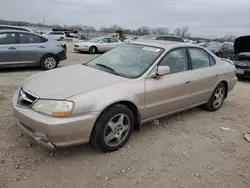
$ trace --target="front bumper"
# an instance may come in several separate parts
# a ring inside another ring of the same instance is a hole
[[[87,143],[88,143],[90,138],[93,126],[98,115],[98,112],[93,112],[77,116],[62,118],[53,117],[38,113],[33,110],[29,108],[23,108],[16,105],[17,99],[17,94],[14,95],[13,102],[13,112],[14,116],[18,121],[18,125],[29,135],[37,142],[41,145],[49,149],[53,149],[57,147],[65,147]]]
[[[240,65],[242,64],[236,64],[235,62],[236,72],[237,77],[248,78],[250,78],[250,66],[248,66],[244,64]]]
[[[66,49],[57,54],[57,57],[59,61],[66,60],[67,58],[67,53]]]

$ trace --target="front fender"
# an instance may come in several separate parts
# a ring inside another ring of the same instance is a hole
[[[116,85],[107,86],[97,89],[93,90],[74,96],[68,99],[75,102],[75,107],[73,111],[73,114],[81,114],[91,112],[101,112],[109,106],[116,103],[121,101],[125,101],[133,103],[137,108],[140,112],[143,111],[144,107],[145,90],[144,85],[144,81],[141,81],[137,82],[129,82],[114,84]]]

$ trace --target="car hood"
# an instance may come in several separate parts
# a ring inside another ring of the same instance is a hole
[[[75,65],[44,72],[36,74],[30,77],[25,81],[23,85],[23,89],[40,97],[40,98],[55,99],[66,99],[72,96],[86,92],[92,90],[106,86],[114,84],[128,80],[128,79],[99,70],[80,64],[81,65]]]
[[[244,52],[250,52],[250,35],[248,36],[242,36],[237,38],[234,43],[234,53],[237,54]]]

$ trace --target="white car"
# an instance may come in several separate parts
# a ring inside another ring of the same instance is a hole
[[[49,39],[60,41],[59,40],[61,41],[66,38],[65,33],[61,31],[54,31],[50,32],[46,34],[42,35],[48,38]]]
[[[77,43],[74,44],[74,50],[80,52],[88,52],[92,54],[94,54],[100,52],[105,52],[110,50],[121,44],[122,44],[122,42],[115,38],[111,37],[96,37],[92,39],[91,40]]]

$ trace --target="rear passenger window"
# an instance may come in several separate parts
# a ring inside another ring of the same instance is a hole
[[[207,67],[211,66],[210,65],[210,60],[208,54],[208,53],[201,49],[195,48],[189,48],[189,50],[191,58],[192,67],[193,69],[197,69]]]
[[[118,41],[118,40],[114,38],[110,38],[110,42],[113,43],[117,43]]]
[[[20,33],[20,44],[24,44],[35,43],[42,43],[47,41],[48,40],[44,38],[36,35],[24,33]]]

